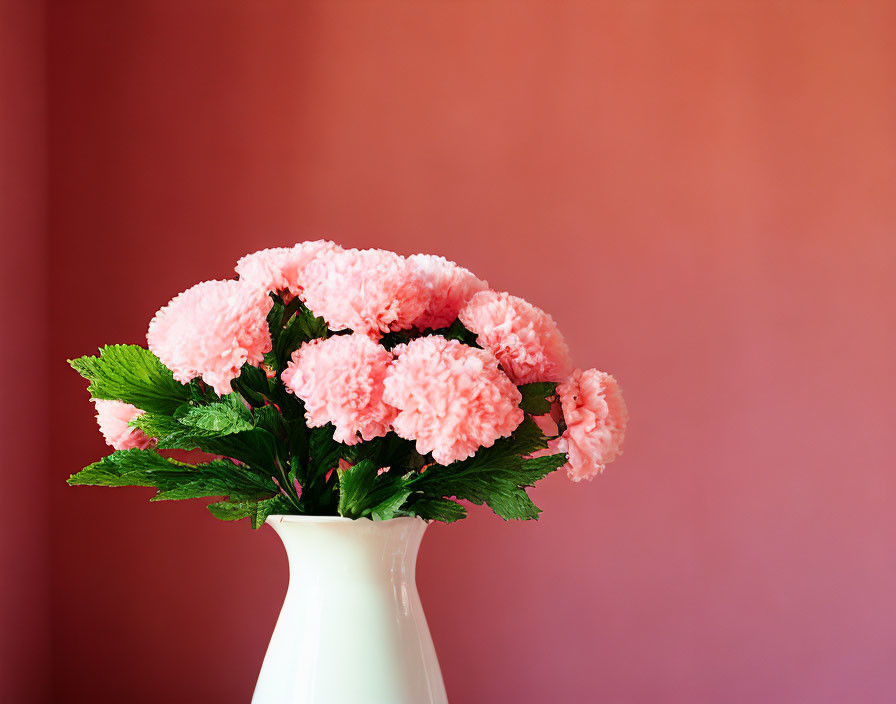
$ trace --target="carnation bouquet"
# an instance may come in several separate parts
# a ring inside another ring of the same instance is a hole
[[[535,519],[539,514],[526,489],[560,467],[575,481],[594,478],[619,454],[628,417],[616,379],[602,371],[573,369],[567,344],[549,315],[521,298],[497,291],[465,269],[438,256],[402,256],[388,251],[344,249],[324,240],[250,253],[236,264],[237,278],[202,282],[181,293],[158,311],[148,326],[147,347],[114,344],[70,363],[88,381],[100,430],[113,452],[69,478],[69,484],[154,487],[154,500],[207,498],[212,515],[225,521],[247,518],[256,529],[271,515],[337,516],[381,520],[405,516],[448,522],[466,517],[466,503],[485,504],[503,519]],[[170,457],[169,450],[201,450],[200,461],[186,462]]]

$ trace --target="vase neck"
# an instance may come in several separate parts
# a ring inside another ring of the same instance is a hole
[[[291,587],[296,582],[319,581],[322,577],[355,580],[369,578],[380,580],[387,577],[392,581],[413,583],[418,549],[427,525],[423,520],[415,518],[399,518],[386,521],[354,520],[320,517],[271,516],[268,520],[283,542],[289,562]]]

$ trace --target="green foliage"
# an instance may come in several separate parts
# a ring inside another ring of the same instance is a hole
[[[415,451],[415,442],[401,438],[394,433],[389,433],[385,436],[378,437],[368,441],[344,448],[343,457],[351,463],[357,462],[364,459],[369,459],[376,463],[376,467],[390,467],[398,469],[417,469],[423,466],[426,462],[425,458]]]
[[[130,403],[143,410],[164,413],[171,413],[184,403],[191,399],[192,393],[190,388],[174,380],[172,373],[147,349],[134,345],[111,345],[100,348],[100,356],[86,356],[69,361],[70,365],[90,382],[88,389],[92,397],[98,399],[119,400]]]
[[[434,334],[439,334],[449,339],[457,340],[469,346],[478,348],[477,335],[469,330],[457,319],[451,326],[434,331]]]
[[[278,297],[274,295],[274,303],[267,318],[272,340],[272,350],[267,360],[276,371],[285,370],[293,352],[303,343],[314,339],[328,337],[328,328],[323,318],[317,317],[296,298],[287,305]]]
[[[255,497],[276,492],[277,488],[271,479],[259,476],[227,460],[220,459],[198,464],[190,464],[164,457],[154,450],[129,449],[115,452],[88,466],[68,479],[70,485],[123,486],[155,487],[158,491],[152,500],[164,500],[197,498],[217,496]]]
[[[242,396],[252,407],[264,406],[267,398],[272,394],[272,384],[263,370],[257,367],[247,364],[242,367],[240,376],[232,382],[232,388]]]
[[[175,417],[146,413],[134,419],[131,424],[157,439],[157,448],[168,450],[191,450],[198,449],[208,453],[232,458],[242,462],[259,474],[269,476],[274,475],[284,453],[279,449],[277,438],[265,429],[256,427],[246,430],[222,435],[207,429],[186,425]],[[175,414],[187,414],[188,410],[180,409]]]
[[[391,350],[400,344],[408,343],[412,337],[405,331],[390,331],[383,335],[380,340],[380,344],[388,350]]]
[[[146,435],[156,438],[158,448],[166,450],[187,450],[200,449],[215,454],[221,454],[212,449],[217,437],[214,432],[184,425],[171,415],[147,412],[136,417],[131,421],[130,425],[143,431]]]
[[[385,498],[379,503],[370,509],[370,517],[374,520],[387,520],[392,519],[412,492],[409,488],[401,488]]]
[[[408,515],[415,516],[428,520],[440,521],[448,523],[466,518],[466,510],[464,506],[448,498],[428,497],[420,495],[417,499],[409,503],[404,509]]]
[[[249,518],[252,529],[257,529],[262,526],[269,515],[291,513],[293,508],[288,500],[280,494],[269,498],[237,500],[227,500],[209,504],[208,509],[212,515],[221,520],[230,521]]]
[[[549,462],[546,457],[524,460],[524,456],[547,447],[546,439],[532,419],[527,417],[511,437],[498,440],[492,447],[482,449],[470,458],[447,466],[435,465],[428,468],[413,482],[413,488],[429,499],[442,499],[450,497],[466,500],[478,505],[485,503],[498,515],[505,519],[536,519],[540,511],[531,501],[524,488],[531,485],[561,464],[562,455],[557,455]]]
[[[339,501],[338,510],[340,515],[353,518],[369,517],[375,520],[387,520],[395,516],[413,491],[411,487],[412,480],[410,474],[403,474],[393,471],[383,471],[371,460],[365,459],[346,470],[339,470]]]
[[[346,470],[338,470],[339,486],[339,494],[338,511],[341,516],[348,517],[360,517],[365,506],[365,500],[373,488],[377,474],[377,467],[371,460],[364,460]]]
[[[238,394],[231,393],[224,396],[220,402],[202,405],[181,406],[175,413],[175,417],[181,424],[189,427],[207,431],[220,435],[227,435],[252,429],[254,425],[253,414]]]
[[[333,439],[334,427],[329,425],[319,428],[313,428],[309,430],[309,445],[308,472],[310,476],[320,476],[335,468],[346,447]]]
[[[300,304],[295,315],[296,323],[301,330],[304,341],[327,337],[329,332],[326,322],[322,317],[315,316],[308,308]]]
[[[530,414],[537,416],[549,413],[551,409],[551,403],[550,398],[556,394],[556,383],[548,382],[536,382],[519,386],[518,388],[522,396],[522,400],[519,405],[521,409]]]
[[[155,439],[154,449],[117,451],[70,477],[69,484],[112,486],[142,486],[156,488],[152,501],[218,497],[208,510],[223,521],[247,518],[255,529],[270,515],[304,513],[384,520],[403,515],[452,523],[467,516],[463,501],[487,505],[504,519],[533,519],[540,513],[525,490],[564,463],[565,455],[526,458],[547,445],[547,439],[528,415],[511,437],[501,439],[465,460],[444,467],[416,451],[415,442],[390,434],[350,446],[334,441],[334,426],[308,428],[303,402],[286,389],[278,376],[302,343],[335,334],[297,299],[286,304],[276,296],[268,319],[273,348],[266,358],[267,370],[246,364],[233,382],[233,392],[220,397],[199,379],[181,385],[151,352],[134,344],[102,347],[99,355],[72,360],[70,364],[90,382],[89,391],[94,398],[126,401],[144,411],[130,423]],[[553,382],[520,385],[522,410],[534,416],[548,412],[557,387]],[[177,461],[159,453],[168,450],[199,450],[220,458],[193,464]],[[458,322],[436,333],[475,346],[475,335]],[[406,331],[387,334],[382,343],[388,347],[411,339]],[[351,468],[337,469],[343,459]]]

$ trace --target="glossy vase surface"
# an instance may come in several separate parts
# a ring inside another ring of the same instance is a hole
[[[378,522],[331,517],[272,516],[267,519],[284,543],[288,558],[290,577],[286,596],[261,669],[252,702],[258,704],[444,704],[448,703],[436,654],[415,583],[416,557],[427,523],[417,518],[401,518]]]

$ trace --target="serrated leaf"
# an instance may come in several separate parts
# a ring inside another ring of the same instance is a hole
[[[271,384],[265,372],[261,368],[248,364],[244,364],[241,370],[239,377],[232,382],[232,388],[245,398],[252,406],[263,406],[271,393]]]
[[[262,407],[254,409],[251,414],[251,421],[254,426],[266,430],[275,436],[282,436],[287,432],[285,420],[282,415],[274,405],[267,405]]]
[[[552,403],[548,399],[556,394],[556,383],[550,382],[537,382],[523,385],[518,387],[522,397],[519,407],[526,412],[532,415],[544,415],[550,412]]]
[[[379,468],[388,467],[399,469],[413,469],[422,467],[425,463],[424,459],[416,450],[414,441],[401,438],[392,431],[383,436],[350,446],[344,448],[344,458],[353,463],[365,459],[373,460]]]
[[[214,460],[206,463],[190,464],[164,457],[154,450],[131,449],[115,452],[70,477],[67,482],[71,485],[124,486],[141,486],[158,488],[155,500],[197,498],[211,496],[227,496],[234,494],[242,497],[275,492],[277,488],[270,478],[266,480],[227,460]]]
[[[564,452],[558,454],[546,455],[534,458],[523,459],[518,474],[518,484],[531,486],[565,464],[567,460],[567,456]]]
[[[267,361],[278,371],[285,369],[294,351],[305,342],[319,338],[325,338],[329,332],[325,321],[312,313],[297,298],[285,305],[275,297],[275,301],[267,319],[272,341],[272,351]]]
[[[440,335],[450,340],[457,340],[468,346],[479,348],[480,346],[477,342],[477,335],[465,327],[458,318],[450,326],[433,331],[433,334]]]
[[[490,447],[481,448],[473,457],[448,465],[451,473],[466,472],[485,468],[498,471],[515,471],[519,469],[522,458],[535,452],[547,448],[547,438],[535,422],[527,415],[510,437],[502,438],[498,440]],[[434,468],[442,467],[437,464]]]
[[[215,435],[209,431],[185,426],[170,415],[158,413],[144,413],[131,420],[128,424],[141,430],[150,437],[156,438],[159,449],[176,449],[185,450],[202,449],[207,452],[217,453],[212,450],[206,450],[202,445],[204,441],[214,442]]]
[[[199,379],[193,379],[187,386],[191,395],[191,401],[198,404],[211,403],[220,401],[221,399],[212,388]]]
[[[300,305],[296,313],[295,318],[304,338],[302,341],[309,341],[315,339],[327,337],[329,331],[325,320],[321,317],[317,316],[309,309],[305,305]]]
[[[192,393],[189,387],[176,381],[171,373],[151,351],[136,345],[111,345],[100,348],[100,356],[86,356],[69,361],[70,365],[90,382],[88,389],[93,398],[124,401],[146,411],[171,414],[180,406],[191,399]]]
[[[240,394],[232,393],[224,396],[220,402],[204,405],[183,407],[175,413],[175,418],[183,425],[221,435],[227,435],[243,431],[254,429],[253,413],[245,406]]]
[[[258,529],[264,524],[268,516],[280,513],[291,513],[293,508],[287,499],[281,495],[276,495],[268,498],[241,500],[234,501],[230,500],[213,503],[207,507],[213,516],[221,520],[230,521],[248,518],[253,529]]]
[[[540,510],[529,500],[524,488],[541,478],[561,464],[563,455],[524,459],[527,455],[547,447],[547,439],[531,418],[527,417],[511,437],[498,440],[491,448],[482,448],[471,458],[448,465],[432,465],[411,481],[413,489],[428,499],[441,499],[453,496],[480,505],[485,503],[503,518],[536,519]],[[409,510],[413,510],[417,502],[411,501]]]
[[[382,501],[370,510],[370,515],[373,520],[388,520],[394,517],[396,512],[400,509],[412,492],[410,489],[400,489],[396,493]]]
[[[312,477],[322,476],[336,467],[345,447],[333,439],[334,428],[330,424],[321,428],[313,428],[309,430],[309,461],[308,474]]]
[[[377,467],[371,460],[363,460],[347,470],[338,470],[339,486],[339,493],[338,514],[345,517],[358,517],[363,509],[363,502],[373,488],[377,474]]]
[[[537,519],[541,511],[531,500],[524,489],[508,484],[491,493],[486,503],[497,515],[506,520],[524,520]]]
[[[510,437],[499,439],[490,447],[481,449],[471,458],[447,465],[433,465],[427,468],[415,485],[425,486],[428,490],[443,496],[456,496],[479,503],[483,503],[497,481],[506,480],[518,486],[524,456],[547,447],[547,439],[532,419],[527,416]]]
[[[265,429],[257,428],[225,435],[220,435],[212,431],[186,426],[174,418],[166,415],[145,413],[137,417],[131,422],[132,426],[139,428],[152,437],[156,438],[158,449],[198,450],[231,458],[244,463],[254,470],[257,475],[270,477],[276,474],[279,460],[277,439]]]
[[[447,498],[432,498],[422,497],[411,504],[406,511],[410,514],[428,520],[443,521],[441,522],[449,523],[466,518],[466,508],[457,502]]]

